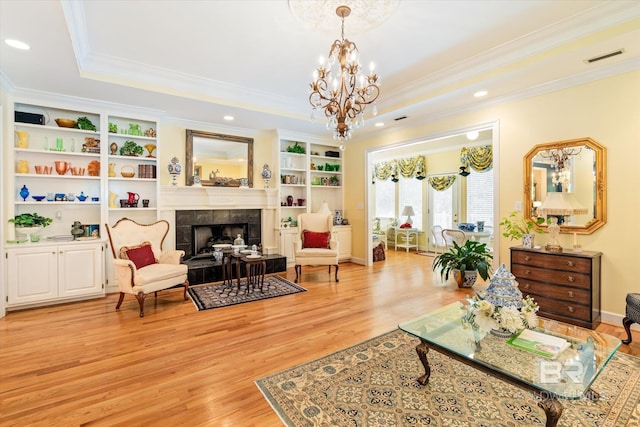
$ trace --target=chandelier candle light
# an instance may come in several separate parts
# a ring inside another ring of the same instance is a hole
[[[340,6],[336,9],[336,13],[342,20],[342,32],[340,40],[335,40],[330,48],[328,62],[326,66],[324,58],[320,58],[320,66],[314,72],[314,81],[309,85],[311,92],[309,96],[309,102],[313,107],[312,118],[316,109],[322,109],[328,119],[327,128],[334,131],[334,139],[346,140],[351,138],[353,128],[364,124],[364,110],[366,105],[374,102],[378,97],[380,92],[378,78],[374,71],[373,62],[370,67],[370,75],[364,76],[361,72],[361,66],[359,60],[359,52],[355,43],[344,38],[344,19],[351,14],[351,9],[346,6]],[[377,115],[377,110],[374,104],[372,114]]]

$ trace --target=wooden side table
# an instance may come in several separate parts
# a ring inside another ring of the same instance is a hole
[[[237,293],[240,289],[240,279],[241,275],[240,266],[240,255],[235,253],[230,249],[222,251],[223,255],[222,260],[223,285],[233,287],[233,267],[235,263],[235,267],[237,282]]]
[[[247,292],[250,292],[251,288],[255,288],[258,285],[262,293],[263,290],[264,278],[266,271],[266,259],[263,255],[258,258],[250,258],[245,256],[241,258],[241,261],[245,263],[246,272]]]

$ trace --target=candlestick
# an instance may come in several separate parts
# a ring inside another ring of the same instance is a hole
[[[574,232],[574,239],[573,248],[573,252],[582,252],[582,251],[581,244],[580,246],[577,242],[577,233]]]

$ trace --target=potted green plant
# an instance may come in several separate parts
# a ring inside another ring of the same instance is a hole
[[[522,239],[522,244],[524,247],[533,248],[534,232],[540,234],[544,233],[544,230],[536,226],[538,225],[542,225],[549,222],[540,216],[534,220],[524,219],[521,213],[514,211],[509,214],[509,216],[502,219],[499,225],[504,227],[503,237],[511,238],[509,239],[512,240]]]
[[[143,148],[131,140],[127,140],[122,146],[120,149],[120,155],[127,156],[141,156],[143,153]]]
[[[286,150],[287,150],[287,152],[298,154],[305,154],[305,148],[302,146],[297,142],[294,142],[296,143],[292,146],[288,146]]]
[[[26,213],[17,215],[12,219],[7,220],[11,223],[15,224],[15,228],[17,233],[24,236],[34,242],[39,240],[38,233],[41,229],[49,225],[54,221],[50,218],[44,217],[36,213]]]
[[[474,240],[466,240],[462,246],[453,241],[454,246],[447,251],[437,256],[434,260],[432,267],[433,272],[439,269],[441,276],[444,280],[448,280],[450,274],[452,274],[459,288],[474,286],[478,273],[484,280],[488,279],[491,269],[491,262],[493,255],[487,247],[486,243],[482,243]]]

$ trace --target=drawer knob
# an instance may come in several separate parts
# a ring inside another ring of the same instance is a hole
[[[526,261],[530,261],[531,259],[531,257],[527,255],[524,257],[525,262]]]
[[[574,282],[576,280],[574,276],[568,276],[567,279],[570,282]]]
[[[567,261],[567,266],[572,267],[576,266],[574,265],[576,264],[572,261]]]
[[[574,307],[570,306],[567,307],[567,308],[569,312],[574,313],[575,311]]]
[[[576,296],[575,295],[573,291],[568,291],[568,296],[572,298]]]
[[[524,272],[524,274],[529,275],[531,274],[531,271],[527,269],[525,269]]]
[[[525,283],[523,287],[525,288],[523,289],[530,289],[531,285],[529,283]]]

